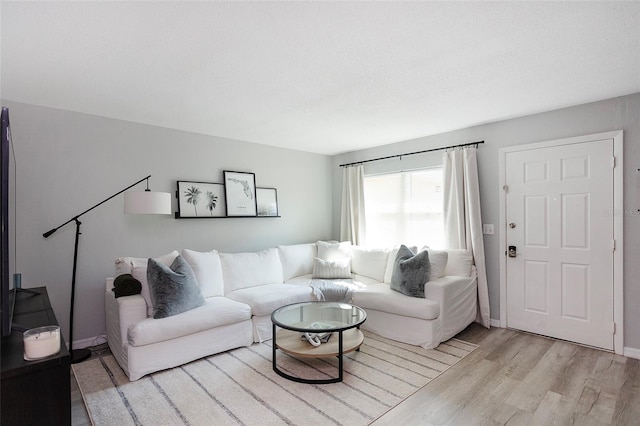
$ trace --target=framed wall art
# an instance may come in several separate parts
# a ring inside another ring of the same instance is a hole
[[[200,218],[225,217],[226,213],[226,209],[224,185],[219,183],[196,182],[190,181],[177,181],[177,187],[178,209],[177,218]]]
[[[228,171],[223,171],[224,175],[224,182],[226,201],[226,215],[229,217],[253,217],[257,216],[255,173]]]
[[[261,217],[278,217],[279,215],[277,197],[277,188],[262,188],[258,187],[256,190],[257,208],[257,215]]]

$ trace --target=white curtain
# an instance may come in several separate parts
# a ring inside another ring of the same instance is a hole
[[[457,249],[466,249],[472,253],[478,276],[478,315],[476,321],[488,328],[490,327],[490,312],[484,250],[477,164],[476,148],[467,148],[448,151],[443,154],[444,174],[444,205],[445,239],[448,248]]]
[[[361,164],[359,165],[343,167],[343,178],[342,199],[341,218],[340,237],[341,241],[350,241],[355,245],[364,245],[365,231],[365,213],[364,190],[364,168]]]

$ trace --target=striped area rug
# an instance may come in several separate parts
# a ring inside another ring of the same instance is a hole
[[[344,359],[344,382],[321,385],[301,384],[282,378],[271,369],[271,341],[210,356],[176,368],[153,374],[131,383],[111,355],[72,365],[72,367],[92,422],[96,425],[255,425],[367,425],[472,352],[477,346],[453,338],[432,351],[390,340],[365,331],[365,340],[360,351],[347,354]],[[321,378],[336,377],[337,358],[298,360],[278,351],[278,366],[289,374]]]

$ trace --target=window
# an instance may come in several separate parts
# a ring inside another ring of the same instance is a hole
[[[421,248],[426,245],[437,248],[444,247],[443,197],[443,171],[442,167],[414,171],[380,175],[366,176],[364,183],[366,218],[366,241],[368,246],[375,247],[387,247],[400,244]]]

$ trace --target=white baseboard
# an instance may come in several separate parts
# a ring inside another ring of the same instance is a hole
[[[100,335],[83,339],[73,341],[73,349],[79,349],[86,348],[102,344],[107,342],[106,333]],[[68,347],[68,342],[67,345]]]
[[[490,326],[494,328],[501,328],[501,321],[496,319],[490,319]]]
[[[623,355],[627,357],[636,359],[640,359],[640,349],[627,347],[623,347]]]

